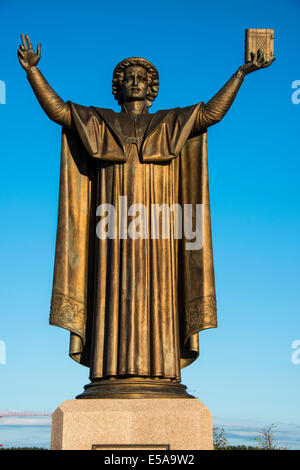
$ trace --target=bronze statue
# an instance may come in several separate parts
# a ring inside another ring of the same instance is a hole
[[[121,108],[120,112],[94,107],[87,107],[62,100],[49,85],[37,67],[41,54],[41,46],[34,52],[28,35],[22,35],[22,44],[18,50],[19,60],[42,108],[51,119],[62,126],[61,172],[57,237],[50,323],[70,330],[70,357],[90,368],[90,383],[80,398],[190,397],[181,383],[180,369],[194,361],[199,354],[198,331],[217,326],[210,218],[206,145],[207,128],[221,120],[229,110],[246,74],[268,66],[275,60],[266,61],[261,50],[251,56],[251,61],[242,65],[218,93],[206,104],[201,102],[192,106],[149,113],[149,108],[158,94],[159,76],[153,64],[142,58],[128,58],[117,64],[113,74],[113,93]],[[203,241],[199,249],[186,249],[187,237],[176,234],[174,211],[171,215],[169,237],[151,237],[154,224],[152,218],[145,230],[147,236],[129,237],[122,216],[112,236],[97,236],[97,222],[104,213],[105,204],[124,215],[134,203],[149,209],[153,203],[167,207],[202,204],[203,210],[202,219]]]

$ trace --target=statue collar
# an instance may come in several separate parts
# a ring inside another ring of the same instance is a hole
[[[148,107],[145,103],[141,113],[137,114],[132,112],[129,110],[127,105],[125,104],[123,104],[122,107],[121,112],[124,113],[130,114],[131,116],[135,116],[137,117],[141,115],[148,114],[149,114]]]
[[[127,113],[126,112],[116,113],[112,110],[108,109],[92,107],[94,110],[100,117],[106,123],[110,130],[117,139],[125,153],[126,149],[125,148],[127,144],[123,135],[120,120],[125,117]],[[146,130],[144,138],[144,142],[155,130],[162,122],[170,112],[170,110],[166,110],[162,111],[159,111],[153,114],[147,113],[147,115],[151,116],[149,123]]]

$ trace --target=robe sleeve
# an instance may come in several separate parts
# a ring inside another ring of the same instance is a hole
[[[122,146],[117,144],[113,133],[107,124],[94,107],[87,107],[70,102],[68,102],[71,112],[74,129],[89,155],[93,158],[118,162],[122,162],[126,160]]]
[[[76,131],[89,155],[93,157],[97,157],[103,136],[103,123],[91,107],[87,107],[69,102],[68,103],[70,107],[74,131]]]
[[[41,106],[50,119],[67,129],[72,129],[72,120],[71,111],[69,105],[62,100],[58,94],[54,91],[40,71],[37,67],[32,67],[27,74],[27,78]]]
[[[206,103],[202,103],[200,107],[191,132],[192,137],[204,131],[209,127],[221,121],[230,108],[236,96],[243,81],[242,73],[236,72],[230,79],[212,99]]]

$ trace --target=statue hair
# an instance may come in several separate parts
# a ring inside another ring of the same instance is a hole
[[[112,88],[112,92],[119,105],[123,106],[123,97],[122,88],[124,77],[124,72],[127,67],[135,65],[144,67],[146,69],[148,78],[148,89],[146,101],[146,105],[150,107],[158,94],[159,84],[159,75],[157,70],[153,64],[145,59],[141,58],[129,58],[120,62],[115,68],[113,73]]]

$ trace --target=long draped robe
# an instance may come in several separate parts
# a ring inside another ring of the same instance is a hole
[[[89,362],[92,379],[115,376],[134,376],[159,377],[180,380],[180,361],[189,362],[198,355],[197,339],[191,327],[191,308],[193,304],[199,317],[197,330],[216,326],[214,285],[210,230],[207,234],[206,250],[209,246],[207,266],[203,267],[203,248],[194,252],[188,252],[174,233],[174,212],[170,212],[170,224],[168,238],[162,238],[161,229],[155,234],[160,238],[153,238],[153,221],[150,210],[152,204],[166,204],[169,209],[176,203],[203,203],[202,194],[184,195],[182,191],[195,192],[198,185],[203,193],[201,182],[201,168],[205,151],[205,130],[198,124],[201,105],[161,112],[158,116],[146,114],[133,118],[128,114],[70,104],[76,131],[63,132],[63,155],[67,155],[65,165],[78,162],[77,179],[72,188],[68,176],[62,176],[61,201],[60,216],[63,227],[59,226],[55,269],[51,324],[61,323],[62,311],[69,311],[68,323],[72,306],[77,307],[77,317],[84,315],[85,339],[81,340],[80,351],[76,351],[74,340],[77,344],[81,335],[73,328],[74,335],[72,356],[76,358],[86,344],[88,332]],[[149,210],[143,238],[132,239],[128,234],[122,238],[118,227],[115,238],[100,239],[95,234],[97,219],[94,210],[102,204],[111,204],[118,216],[120,212],[120,196],[126,196],[126,213],[132,204],[141,204]],[[197,131],[203,133],[193,139],[197,147],[196,156],[186,150],[186,157],[181,155],[188,136]],[[80,289],[75,280],[73,270],[80,276],[87,272],[83,294],[78,296]],[[78,205],[74,209],[74,201],[68,203],[69,214],[61,213],[66,211],[65,202],[67,192],[69,200],[75,199]],[[188,301],[184,297],[184,275],[190,280],[187,291]],[[190,258],[189,263],[196,265],[185,274],[185,258]],[[188,188],[186,176],[189,171],[195,184]],[[85,252],[86,257],[84,270],[79,265]],[[83,237],[77,229],[85,232],[85,247],[81,246]],[[67,263],[62,261],[61,247],[68,258]],[[87,185],[85,199],[79,192]],[[62,240],[63,230],[67,231],[67,242]],[[193,158],[199,162],[193,166]],[[141,139],[127,139],[134,136]],[[62,279],[68,279],[68,286]]]
[[[106,109],[80,106],[69,102],[73,125],[63,128],[58,223],[50,323],[71,330],[70,354],[73,359],[89,367],[91,379],[132,376],[143,377],[157,377],[180,381],[180,369],[194,361],[199,354],[198,331],[217,326],[208,183],[206,128],[220,120],[228,110],[242,82],[239,77],[234,76],[207,105],[200,104],[132,117],[124,109],[120,114]],[[169,238],[151,238],[152,219],[148,217],[148,238],[135,238],[120,236],[118,227],[116,237],[101,239],[96,236],[97,208],[103,204],[111,204],[119,212],[120,196],[126,196],[128,209],[133,204],[141,204],[147,208],[148,216],[152,204],[166,204],[169,208],[174,204],[191,204],[195,213],[196,204],[202,204],[202,220],[203,244],[196,250],[187,250],[184,223],[180,240],[174,236],[174,218],[172,214]]]

